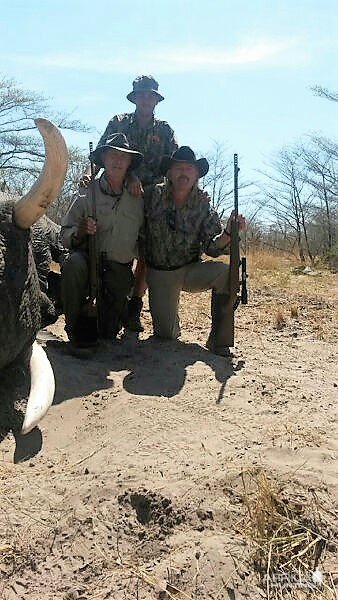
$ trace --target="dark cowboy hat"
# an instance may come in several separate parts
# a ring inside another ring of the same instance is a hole
[[[195,165],[199,173],[199,178],[204,177],[207,173],[209,169],[209,164],[206,158],[201,158],[197,160],[195,154],[191,148],[187,146],[182,146],[172,153],[171,157],[166,155],[161,159],[160,170],[162,175],[166,175],[173,163],[178,162],[187,162]]]
[[[127,153],[131,156],[132,160],[130,168],[134,168],[138,167],[141,163],[143,159],[143,155],[139,152],[132,150],[126,137],[123,133],[116,133],[106,140],[106,143],[97,147],[89,156],[89,160],[93,162],[104,169],[104,165],[102,161],[102,154],[105,150],[110,149],[115,149],[122,152]]]
[[[155,93],[159,102],[165,99],[158,91],[159,83],[151,76],[141,75],[136,78],[133,82],[133,90],[127,95],[127,99],[133,103],[135,103],[135,97],[138,92],[151,92]]]

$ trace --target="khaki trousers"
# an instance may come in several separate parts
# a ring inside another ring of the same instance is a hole
[[[182,267],[176,270],[170,271],[159,270],[147,267],[147,281],[149,288],[149,301],[153,324],[154,334],[162,338],[175,339],[180,336],[180,330],[178,313],[179,307],[180,294],[182,290],[187,292],[196,293],[212,289],[219,294],[228,294],[229,266],[221,262],[205,261],[200,261]]]

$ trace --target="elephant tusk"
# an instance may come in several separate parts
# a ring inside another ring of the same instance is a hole
[[[32,354],[30,360],[30,365],[31,387],[26,410],[24,421],[21,432],[23,434],[29,433],[46,414],[53,401],[55,388],[54,374],[50,363],[46,354],[41,346],[35,341],[32,348]]]
[[[68,164],[68,153],[65,141],[59,129],[52,123],[46,119],[42,118],[36,118],[35,123],[39,131],[43,138],[45,149],[45,160],[43,168],[37,180],[27,194],[17,201],[14,208],[15,222],[17,226],[23,229],[27,229],[43,215],[50,204],[58,195],[61,189],[66,175]]]

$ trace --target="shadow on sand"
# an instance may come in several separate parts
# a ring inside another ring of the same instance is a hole
[[[153,336],[141,341],[137,335],[128,333],[122,340],[111,343],[106,342],[100,345],[90,360],[81,360],[70,355],[67,351],[67,345],[59,338],[50,334],[39,340],[43,344],[54,371],[56,383],[56,390],[54,404],[59,404],[69,399],[86,396],[97,390],[109,389],[114,390],[114,379],[110,374],[115,372],[128,371],[123,380],[123,387],[128,393],[138,396],[164,396],[169,398],[175,396],[183,389],[187,375],[187,368],[197,362],[202,362],[211,368],[221,385],[216,404],[221,402],[228,379],[236,374],[244,365],[244,361],[236,360],[232,357],[225,358],[215,355],[196,343],[184,343],[180,341],[161,340]],[[16,444],[14,455],[14,463],[30,459],[41,450],[43,443],[42,433],[37,426],[30,434],[24,436],[19,433],[23,420],[23,409],[19,401],[19,409],[16,404],[19,398],[27,397],[28,385],[27,372],[25,376],[21,373],[14,397],[6,402],[6,411],[3,402],[0,411],[0,442],[12,431]]]
[[[97,390],[108,389],[114,389],[114,379],[107,376],[112,372],[129,371],[123,381],[123,388],[131,394],[142,396],[147,395],[172,397],[179,393],[184,386],[187,374],[187,367],[197,362],[205,363],[213,370],[216,380],[221,383],[221,391],[217,402],[220,402],[224,389],[229,378],[236,374],[244,365],[244,361],[236,360],[232,357],[226,358],[215,355],[196,343],[184,343],[180,341],[162,340],[152,336],[144,340],[139,340],[136,334],[129,334],[121,340],[110,343],[105,342],[98,347],[90,360],[83,360],[70,356],[65,350],[65,344],[60,341],[47,342],[45,348],[54,370],[56,381],[56,392],[54,404],[59,404],[68,399],[88,395]]]

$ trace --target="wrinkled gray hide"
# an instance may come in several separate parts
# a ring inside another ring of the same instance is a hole
[[[30,239],[41,291],[39,302],[41,313],[41,326],[43,327],[56,321],[57,317],[61,312],[60,274],[50,272],[51,261],[54,261],[62,265],[67,255],[67,251],[60,242],[60,233],[61,227],[46,216],[42,216],[30,229]],[[8,194],[4,192],[0,192],[0,205],[5,204],[12,206],[18,197]]]
[[[31,345],[41,324],[40,307],[40,287],[34,262],[30,240],[30,230],[21,230],[14,224],[12,215],[14,202],[0,197],[0,372],[28,349]]]

